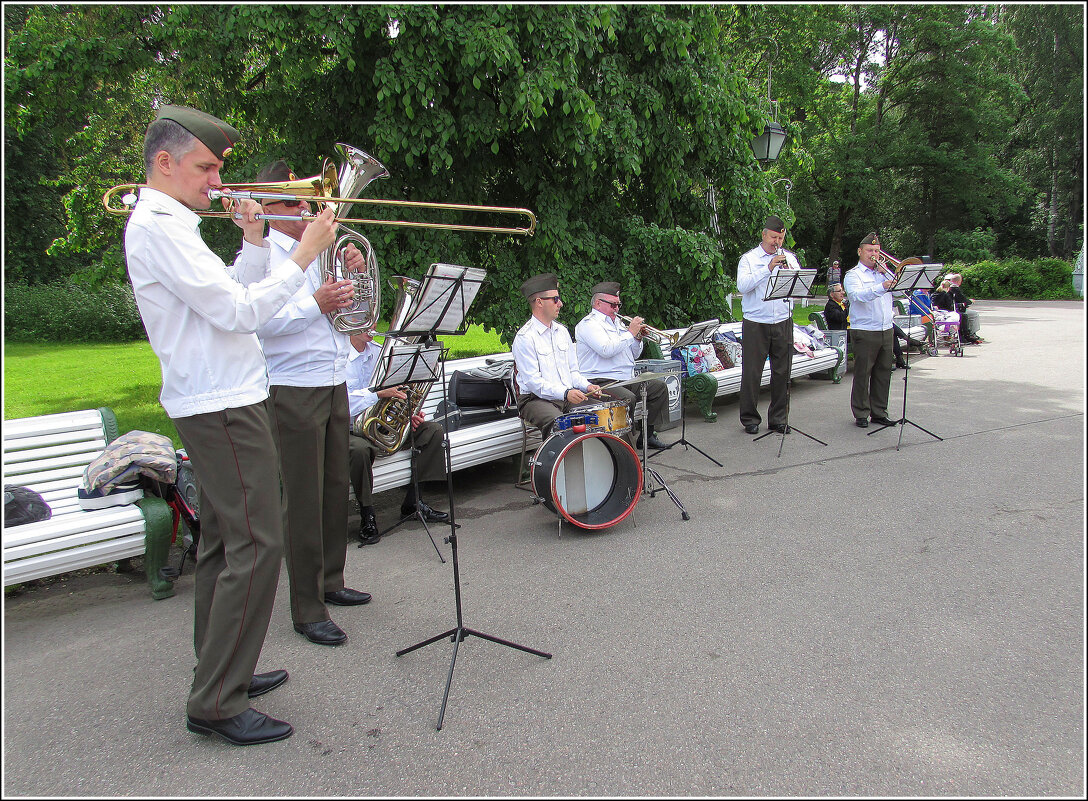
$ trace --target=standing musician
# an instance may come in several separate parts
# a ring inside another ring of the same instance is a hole
[[[579,370],[569,331],[556,320],[562,305],[558,291],[558,277],[551,272],[532,277],[522,284],[521,291],[529,304],[532,316],[515,335],[512,346],[516,369],[519,414],[527,424],[540,429],[543,438],[547,439],[556,418],[588,400],[588,395],[600,393],[600,387],[586,380]]]
[[[147,180],[125,230],[126,265],[150,342],[160,361],[164,385],[159,399],[176,428],[200,479],[201,537],[194,586],[194,643],[197,661],[186,709],[186,727],[195,733],[219,735],[234,745],[248,745],[282,740],[294,733],[291,725],[250,708],[249,699],[278,687],[289,677],[284,670],[254,675],[272,612],[282,556],[284,511],[280,489],[279,456],[264,355],[256,333],[307,281],[302,269],[335,241],[333,211],[323,212],[309,225],[294,255],[269,271],[269,253],[257,202],[247,201],[239,205],[244,239],[240,256],[230,268],[206,246],[200,235],[198,210],[210,209],[209,191],[222,186],[219,170],[241,134],[226,122],[188,107],[163,106],[145,133],[144,156]],[[246,287],[246,276],[261,277]]]
[[[415,514],[417,510],[430,522],[449,523],[449,514],[432,508],[416,495],[415,487],[418,482],[443,480],[446,476],[446,463],[443,445],[444,433],[441,426],[433,421],[427,421],[421,411],[411,417],[410,424],[414,432],[417,453],[412,465],[416,480],[409,483],[401,507],[402,516]],[[350,337],[351,350],[347,367],[348,402],[350,407],[350,419],[354,420],[381,400],[392,398],[404,401],[408,395],[394,386],[374,392],[369,389],[382,349],[373,342],[371,332],[361,330]],[[373,459],[382,453],[376,444],[353,430],[349,437],[350,478],[360,507],[361,523],[359,534],[360,546],[374,544],[381,540],[373,504]]]
[[[760,245],[741,256],[738,267],[737,286],[742,295],[742,377],[739,398],[739,417],[746,433],[757,434],[761,418],[757,406],[764,364],[769,354],[771,365],[771,400],[767,412],[769,430],[789,434],[787,419],[787,385],[791,371],[794,339],[793,330],[792,303],[789,299],[764,301],[769,279],[776,271],[784,269],[799,270],[800,266],[793,254],[781,250],[785,235],[784,221],[774,215],[765,220]]]
[[[280,464],[288,507],[285,535],[285,555],[289,578],[290,606],[294,629],[312,643],[333,646],[346,642],[347,635],[331,618],[326,604],[348,606],[369,603],[372,595],[345,587],[344,574],[346,559],[348,515],[348,402],[345,381],[350,344],[347,336],[334,328],[326,313],[351,306],[354,293],[351,280],[325,280],[319,258],[306,267],[306,283],[295,293],[290,302],[258,330],[267,362],[280,445]],[[295,199],[265,199],[261,206],[270,215],[294,217],[290,220],[270,220],[267,239],[271,248],[270,269],[275,269],[295,253],[308,224],[300,215],[311,210],[309,203]],[[255,178],[258,183],[295,181],[297,177],[281,159],[266,166]],[[347,245],[344,268],[354,271],[365,269],[365,260],[354,244]]]
[[[879,270],[877,259],[881,247],[877,234],[871,233],[862,240],[858,249],[859,264],[847,272],[844,282],[851,308],[851,327],[855,361],[851,398],[851,409],[858,427],[868,427],[870,415],[873,422],[883,425],[894,425],[887,417],[891,375],[893,363],[893,304],[891,290],[895,277]]]
[[[605,389],[612,396],[628,404],[629,420],[634,421],[634,406],[637,399],[636,393],[625,387],[610,388],[612,384],[632,378],[634,373],[634,363],[642,351],[643,317],[633,317],[629,325],[625,325],[617,318],[620,307],[620,284],[616,282],[602,282],[592,287],[591,311],[575,326],[579,371],[591,381]],[[668,406],[668,388],[662,380],[654,379],[647,382],[647,447],[657,449],[667,447],[655,435],[654,424],[663,422]],[[642,449],[642,436],[640,426],[635,449]]]

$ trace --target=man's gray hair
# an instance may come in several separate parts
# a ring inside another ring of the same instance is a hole
[[[168,119],[157,119],[150,124],[145,134],[143,152],[145,172],[149,178],[152,173],[154,159],[157,153],[166,150],[175,160],[179,160],[196,146],[197,139],[191,132],[175,121]]]
[[[836,283],[829,286],[828,293],[839,291],[843,291],[842,283]]]

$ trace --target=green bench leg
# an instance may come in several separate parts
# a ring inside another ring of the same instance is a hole
[[[159,571],[167,564],[173,533],[173,518],[170,508],[163,499],[151,496],[142,499],[136,502],[142,511],[145,519],[145,570],[152,596],[156,601],[173,596],[175,592],[172,582],[162,577]]]
[[[717,393],[718,383],[716,378],[708,373],[682,377],[683,392],[687,398],[695,401],[707,422],[715,422],[718,414],[712,410],[712,405]]]

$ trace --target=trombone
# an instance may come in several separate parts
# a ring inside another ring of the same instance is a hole
[[[491,226],[399,220],[391,220],[347,217],[334,219],[339,224],[375,225],[532,236],[536,228],[536,218],[531,210],[523,208],[367,198],[347,198],[334,196],[338,188],[337,170],[331,162],[326,161],[323,172],[310,178],[286,182],[239,184],[224,184],[221,189],[208,192],[211,199],[297,200],[316,203],[320,209],[329,204],[365,204],[416,209],[432,209],[514,215],[525,218],[522,226]],[[103,196],[103,205],[108,213],[119,215],[130,213],[136,204],[138,191],[145,184],[122,184],[111,188]],[[316,213],[303,211],[301,215],[276,215],[260,213],[255,216],[260,220],[295,220],[316,217]],[[228,219],[241,219],[240,213],[231,210],[219,211],[195,211],[199,216]],[[113,205],[114,198],[120,193],[124,193],[120,199],[121,207]]]
[[[679,339],[680,333],[669,334],[643,323],[640,333],[642,337],[651,341],[659,345],[669,344],[670,347],[674,346]],[[620,314],[617,314],[618,318],[629,326],[632,322],[633,318]]]
[[[884,250],[880,249],[874,259],[875,262],[880,272],[898,282],[903,270],[906,266],[923,264],[923,259],[916,257],[910,257],[900,260],[895,258]],[[888,266],[889,261],[894,268],[894,273]]]

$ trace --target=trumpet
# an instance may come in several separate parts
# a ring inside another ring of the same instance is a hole
[[[673,334],[668,334],[643,323],[640,332],[640,336],[660,345],[668,344],[671,348],[679,339],[679,333]],[[633,318],[619,314],[616,316],[627,325],[631,324]]]
[[[350,217],[336,217],[335,222],[342,224],[373,225],[532,236],[535,232],[536,218],[532,211],[526,208],[350,197],[337,196],[340,184],[336,165],[327,159],[321,173],[310,177],[293,181],[250,184],[224,184],[221,188],[208,192],[210,199],[296,200],[316,203],[320,210],[331,204],[334,208],[341,204],[346,208],[354,204],[363,204],[410,209],[430,209],[452,212],[456,211],[524,217],[524,224],[520,226],[492,226],[400,220],[392,220]],[[137,193],[146,184],[121,184],[104,192],[102,201],[107,213],[121,215],[130,213],[137,202]],[[198,216],[227,219],[241,219],[241,214],[233,210],[219,211],[195,211]],[[255,216],[261,220],[297,220],[298,216],[261,214]],[[300,216],[305,219],[317,216],[314,212],[303,211]],[[118,194],[122,194],[119,207],[114,201]],[[381,167],[383,173],[372,177],[384,177],[388,175]]]
[[[792,256],[797,263],[800,264],[799,260],[795,254],[783,248],[777,247],[775,255],[783,256],[784,257],[788,256]],[[787,260],[785,263],[785,269],[793,269]]]

